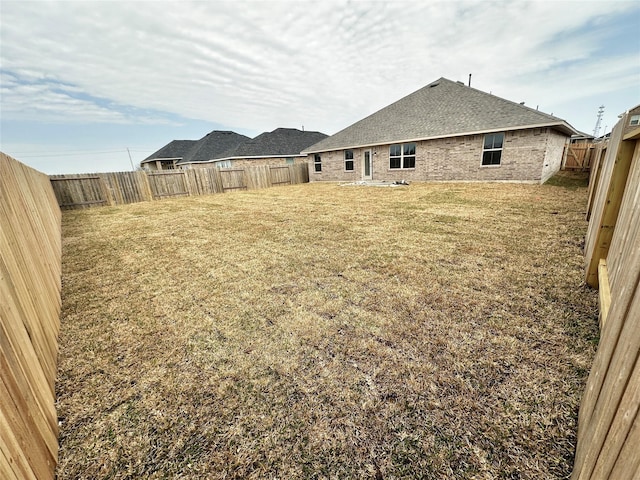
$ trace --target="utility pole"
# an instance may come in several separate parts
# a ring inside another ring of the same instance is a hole
[[[127,151],[130,161],[132,169],[132,171],[135,171],[135,169],[130,153],[129,149],[127,146]]]
[[[597,120],[596,124],[594,128],[593,134],[595,138],[598,138],[601,124],[602,118],[604,112],[605,106],[601,104],[598,111]]]

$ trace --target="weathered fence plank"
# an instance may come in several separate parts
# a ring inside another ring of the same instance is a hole
[[[58,426],[55,408],[55,385],[58,345],[61,281],[61,216],[58,202],[64,203],[77,194],[96,199],[95,178],[81,179],[60,189],[57,197],[51,185],[66,183],[49,180],[47,176],[28,167],[0,152],[0,299],[0,412],[0,478],[37,479],[53,479],[58,455]]]
[[[594,144],[581,143],[583,144],[569,144],[565,145],[565,151],[563,156],[564,162],[563,160],[562,170],[581,170],[585,171],[590,169],[592,156],[595,149]]]
[[[56,175],[49,177],[60,208],[84,208],[108,205],[118,205],[180,196],[216,194],[229,191],[268,188],[274,186],[304,183],[309,181],[307,164],[303,163],[283,166],[254,166],[242,168],[220,169],[214,167],[160,172],[147,172],[143,171],[72,175]]]
[[[617,124],[612,133],[610,144],[607,149],[600,181],[596,188],[592,214],[596,216],[590,221],[585,240],[585,258],[587,259],[586,280],[589,285],[596,287],[598,283],[597,270],[600,258],[606,258],[623,195],[635,146],[635,142],[622,141],[622,134],[624,126],[622,121]]]
[[[589,222],[597,186],[600,180],[600,176],[602,171],[602,166],[604,162],[604,157],[607,151],[608,141],[604,141],[597,144],[595,148],[595,151],[592,156],[593,160],[590,172],[588,191],[588,198],[586,220]]]
[[[190,195],[190,189],[186,181],[187,176],[184,171],[178,170],[172,170],[174,171],[148,173],[147,175],[153,196],[154,199],[160,199],[165,197],[186,196]]]
[[[581,403],[578,426],[578,439],[572,480],[592,480],[610,478],[618,480],[630,480],[638,478],[640,464],[638,452],[640,437],[640,290],[640,177],[640,128],[623,137],[621,130],[628,122],[628,116],[624,115],[614,130],[594,192],[593,208],[586,239],[585,258],[585,270],[589,279],[591,266],[596,262],[600,267],[600,278],[609,285],[599,285],[610,290],[610,306],[601,330],[600,341]]]
[[[221,169],[220,173],[221,175],[223,186],[223,191],[236,190],[247,190],[247,185],[245,177],[245,170],[241,169]]]
[[[292,174],[291,170],[288,165],[283,166],[273,166],[269,167],[270,171],[270,179],[272,185],[290,185],[292,182]]]

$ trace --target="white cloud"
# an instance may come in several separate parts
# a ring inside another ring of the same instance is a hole
[[[102,122],[150,122],[149,117],[123,111],[123,105],[142,110],[164,112],[260,132],[282,126],[300,126],[332,133],[442,76],[466,81],[468,72],[473,72],[473,85],[507,98],[543,106],[547,111],[564,102],[611,92],[638,79],[637,52],[596,58],[605,34],[599,24],[614,14],[638,8],[631,2],[188,2],[3,2],[1,66],[20,78],[2,76],[2,115],[37,118],[42,115]],[[57,83],[65,86],[63,92],[54,88]]]

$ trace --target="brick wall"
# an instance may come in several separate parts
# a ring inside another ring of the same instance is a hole
[[[564,152],[564,148],[567,141],[567,137],[555,131],[550,130],[547,137],[547,145],[545,159],[542,169],[541,178],[541,183],[543,183],[561,169],[562,157]]]
[[[305,157],[288,157],[274,158],[252,159],[232,159],[232,168],[239,168],[262,165],[274,166],[287,165],[287,158],[294,158],[294,164],[305,163],[309,160]]]
[[[422,141],[416,144],[416,169],[389,169],[389,145],[371,147],[373,163],[373,181],[521,181],[538,182],[549,177],[559,169],[562,156],[562,149],[566,137],[548,128],[532,129],[506,132],[500,166],[481,166],[481,160],[484,135],[474,135]],[[321,154],[322,162],[322,172],[314,171],[313,154],[308,156],[310,181],[358,181],[363,179],[363,170],[362,165],[365,148],[354,149],[354,171],[348,172],[344,170],[344,151],[325,152]]]

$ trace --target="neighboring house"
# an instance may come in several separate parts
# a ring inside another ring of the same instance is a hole
[[[570,143],[573,144],[590,144],[594,142],[595,138],[593,135],[578,131],[578,133],[571,136],[570,139]]]
[[[265,132],[253,139],[248,139],[227,150],[216,155],[207,160],[194,161],[186,158],[178,164],[183,168],[189,168],[201,166],[210,166],[214,165],[223,168],[241,167],[249,165],[282,165],[307,162],[307,157],[299,152],[327,137],[327,135],[319,132],[301,130],[286,128],[279,128],[271,132]]]
[[[232,150],[245,142],[252,140],[248,137],[231,131],[222,131],[214,130],[196,142],[183,159],[177,162],[177,166],[181,168],[188,168],[192,166],[204,164],[209,166],[212,161],[220,157],[226,151]]]
[[[358,181],[365,180],[388,181],[503,181],[544,182],[560,169],[564,146],[570,136],[579,133],[564,120],[444,78],[434,82],[304,150],[309,156],[310,181]]]
[[[191,164],[195,164],[203,162],[208,162],[212,159],[218,157],[221,153],[234,148],[240,144],[251,139],[247,136],[241,135],[231,131],[222,131],[214,130],[199,140],[174,140],[142,161],[140,165],[143,169],[150,170],[172,170],[180,167],[186,163]]]
[[[146,170],[171,170],[176,168],[177,162],[182,160],[189,151],[198,141],[193,140],[174,140],[145,159],[140,164],[141,167]]]
[[[623,134],[624,135],[640,127],[640,104],[631,109],[624,113],[629,113],[629,120],[628,124],[624,127]]]

